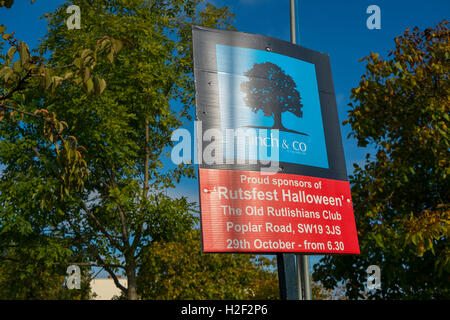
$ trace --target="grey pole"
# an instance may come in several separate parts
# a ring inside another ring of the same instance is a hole
[[[280,295],[280,300],[297,300],[301,299],[298,294],[299,292],[298,286],[299,284],[295,276],[299,273],[296,269],[295,256],[294,254],[279,253],[277,256],[277,266],[279,283]]]
[[[311,293],[312,295],[311,289],[309,271],[309,265],[308,256],[306,255],[297,255],[297,261],[299,261],[300,259],[301,265],[300,272],[302,276],[302,282],[303,300],[312,300]]]
[[[291,42],[295,44],[297,43],[296,33],[296,29],[295,12],[295,0],[290,0],[290,18],[291,36]]]
[[[308,256],[306,255],[296,254],[297,271],[298,287],[298,294],[299,300],[311,300],[311,290],[309,273],[309,269]],[[291,41],[293,44],[297,44],[296,23],[296,19],[295,0],[290,0],[290,17],[291,37]]]
[[[281,300],[302,300],[302,291],[300,277],[299,266],[297,261],[300,259],[296,259],[296,255],[292,253],[280,253],[276,255],[277,259],[277,266],[279,283],[280,295]],[[291,0],[291,8],[290,12],[291,20],[291,42],[295,44],[295,5],[294,0]]]

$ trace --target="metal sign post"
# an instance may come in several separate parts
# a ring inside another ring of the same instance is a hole
[[[299,300],[301,296],[301,288],[298,281],[296,276],[297,272],[297,267],[295,261],[295,254],[277,253],[277,267],[279,283],[280,299],[283,300]]]
[[[302,255],[294,254],[277,254],[277,266],[279,282],[280,298],[282,300],[303,300],[303,286],[304,280],[302,280],[303,277],[301,259]],[[296,42],[295,15],[295,0],[290,0],[290,15],[291,37],[291,42],[295,44]]]
[[[311,291],[310,284],[309,269],[308,256],[306,255],[296,254],[296,258],[297,268],[296,267],[298,283],[298,300],[311,300]],[[296,23],[296,11],[295,4],[296,0],[290,0],[290,15],[291,37],[291,41],[293,44],[297,44]]]

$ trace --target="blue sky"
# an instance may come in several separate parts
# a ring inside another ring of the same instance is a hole
[[[364,64],[357,61],[361,58],[368,55],[371,51],[380,53],[384,57],[394,45],[393,39],[407,28],[417,26],[422,29],[435,25],[445,18],[449,19],[450,1],[444,0],[430,0],[426,1],[412,0],[348,0],[344,1],[326,0],[297,0],[297,22],[298,44],[330,55],[333,78],[340,122],[346,119],[351,88],[358,86],[359,80],[364,71]],[[261,34],[290,41],[289,0],[209,0],[207,1],[218,6],[228,5],[235,16],[235,26],[238,31]],[[27,42],[31,48],[36,47],[39,38],[46,34],[46,21],[40,18],[44,13],[49,12],[65,2],[64,0],[38,0],[31,6],[29,0],[16,0],[13,8],[8,10],[3,8],[0,11],[0,24],[6,25],[8,31],[15,31],[16,37]],[[350,131],[350,126],[341,126],[344,149],[348,171],[350,174],[353,162],[362,163],[367,150],[357,147],[355,140],[346,138]],[[381,30],[369,30],[366,26],[366,21],[369,16],[366,12],[368,5],[378,5],[381,10]],[[196,181],[186,182],[180,187],[180,194],[186,194],[187,189],[194,200],[198,196],[192,193]]]
[[[386,57],[388,52],[394,45],[393,39],[407,28],[417,26],[421,29],[434,26],[441,20],[450,18],[450,0],[369,0],[347,0],[343,1],[329,0],[296,0],[299,5],[297,20],[298,44],[328,54],[330,58],[340,123],[346,119],[351,88],[358,86],[359,80],[364,71],[364,64],[357,61],[368,54],[372,51]],[[208,0],[217,6],[228,5],[235,14],[235,26],[238,31],[261,34],[290,41],[289,0]],[[65,1],[61,0],[38,0],[31,6],[29,0],[16,0],[13,9],[0,8],[0,24],[4,24],[10,31],[15,31],[16,37],[27,42],[31,48],[37,45],[37,39],[45,34],[46,28],[45,21],[38,18],[46,12],[50,12]],[[352,163],[362,163],[368,149],[358,148],[355,140],[346,138],[351,128],[341,125],[344,149],[348,172],[351,173]],[[366,26],[366,21],[369,16],[365,11],[369,5],[378,5],[381,10],[381,30],[369,30]],[[175,195],[189,195],[190,199],[197,201],[197,180],[184,181],[175,191]]]
[[[297,26],[298,39],[297,43],[301,45],[320,52],[327,53],[330,57],[340,122],[346,119],[351,88],[358,86],[359,80],[364,71],[364,64],[358,62],[359,58],[369,55],[371,51],[380,53],[381,56],[387,56],[388,51],[394,47],[393,39],[400,34],[407,28],[417,26],[422,29],[435,25],[444,18],[450,19],[450,1],[440,0],[421,1],[415,0],[382,0],[348,0],[344,1],[326,0],[313,1],[309,0],[297,0],[298,6]],[[289,5],[289,0],[214,0],[213,3],[219,5],[228,5],[237,17],[235,25],[238,31],[261,34],[285,40],[290,42]],[[367,151],[357,147],[355,141],[346,138],[350,131],[349,126],[341,126],[346,160],[349,173],[354,162],[362,162]],[[366,13],[367,6],[375,4],[381,8],[381,30],[369,30],[366,26],[366,20],[370,15]]]

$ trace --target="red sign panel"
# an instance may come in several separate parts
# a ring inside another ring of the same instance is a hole
[[[202,218],[203,251],[208,252],[287,252],[359,254],[359,248],[351,198],[349,182],[343,181],[281,173],[266,175],[253,171],[222,170],[199,168],[199,174]]]

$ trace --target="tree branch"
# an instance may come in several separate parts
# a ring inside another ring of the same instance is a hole
[[[101,223],[93,213],[89,210],[84,202],[82,202],[82,208],[95,223],[100,229],[104,236],[106,236],[111,242],[113,244],[120,250],[122,251],[124,250],[123,246],[114,239],[107,231]]]
[[[128,289],[123,286],[119,281],[116,275],[104,261],[101,257],[101,256],[97,254],[97,258],[103,265],[103,267],[111,276],[112,277],[115,284],[124,294],[126,294],[128,293]]]
[[[22,78],[19,81],[17,85],[17,86],[12,89],[6,94],[0,97],[0,100],[6,100],[10,98],[14,93],[22,89],[24,89],[22,86],[31,75],[31,71],[28,71],[26,75]]]
[[[9,110],[15,111],[22,114],[31,116],[36,118],[45,120],[45,117],[44,117],[40,115],[36,114],[21,110],[21,109],[11,106],[3,104],[0,104],[0,108],[6,109]]]
[[[147,116],[145,119],[145,149],[144,178],[143,199],[147,199],[148,195],[149,185],[149,162],[150,158],[149,137],[149,121]]]

